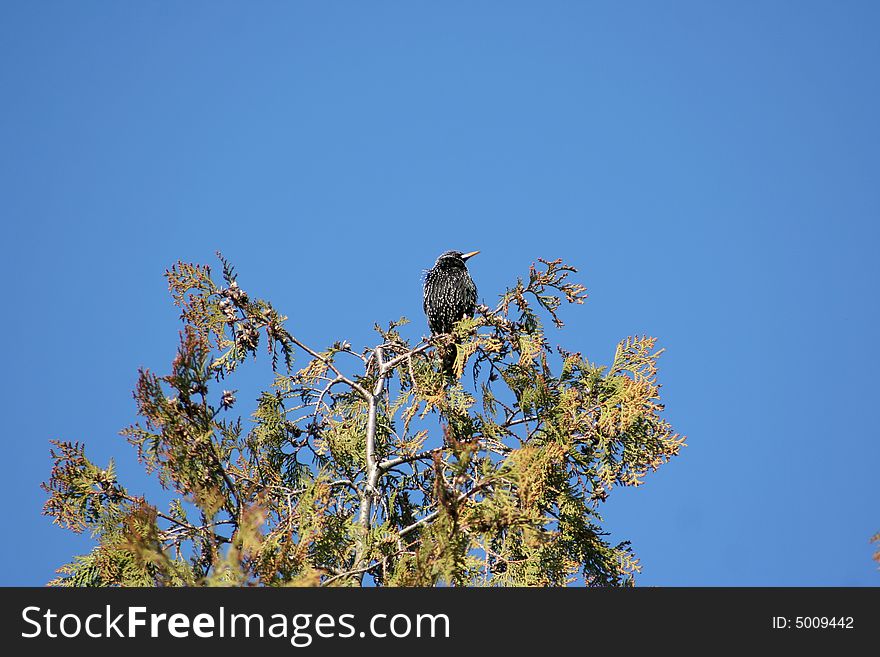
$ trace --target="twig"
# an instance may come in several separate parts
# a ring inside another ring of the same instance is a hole
[[[440,514],[440,509],[432,512],[406,527],[398,532],[398,537],[402,537],[410,533],[419,527],[432,521]],[[489,486],[490,482],[483,481],[477,484],[467,492],[460,494],[456,501],[457,504],[471,497],[481,490]]]
[[[320,411],[320,408],[322,404],[327,408],[328,414],[333,412],[332,411],[329,406],[324,403],[324,398],[329,392],[333,385],[344,382],[344,377],[338,376],[329,382],[322,390],[314,406],[314,413],[312,414],[313,424],[317,425],[317,417]],[[333,399],[335,404],[335,398],[331,398]]]
[[[388,371],[402,361],[426,350],[431,346],[431,342],[426,342],[403,354],[397,356],[384,363],[383,370]]]
[[[344,376],[338,368],[333,364],[331,360],[313,350],[294,337],[290,336],[291,341],[297,346],[325,364],[344,382],[359,393],[365,400],[369,400],[370,396],[369,392],[357,383]]]

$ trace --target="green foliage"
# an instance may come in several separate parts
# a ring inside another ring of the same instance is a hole
[[[44,512],[72,532],[91,531],[96,548],[59,569],[54,585],[359,585],[367,576],[379,585],[556,586],[577,582],[603,586],[631,584],[640,567],[628,542],[609,543],[599,507],[615,486],[634,486],[678,452],[684,441],[661,416],[655,338],[634,336],[621,341],[607,367],[589,362],[579,353],[552,346],[543,330],[543,318],[562,329],[562,303],[583,304],[586,289],[568,279],[575,270],[560,261],[540,261],[490,308],[480,305],[474,318],[460,321],[451,334],[411,345],[400,333],[405,317],[377,330],[379,343],[358,353],[342,340],[319,352],[300,342],[286,328],[287,318],[240,288],[233,267],[221,257],[221,282],[215,282],[209,267],[179,263],[165,274],[183,324],[177,355],[167,376],[141,370],[134,396],[140,420],[123,431],[148,473],[153,473],[173,498],[166,511],[129,492],[117,482],[112,462],[104,470],[89,462],[81,444],[56,441]],[[263,337],[275,372],[274,382],[260,394],[248,420],[234,414],[237,392],[226,383],[249,358],[256,358]],[[456,344],[455,381],[443,374],[438,351]]]

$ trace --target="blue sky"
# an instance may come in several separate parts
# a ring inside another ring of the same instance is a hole
[[[165,372],[175,349],[178,323],[161,274],[178,259],[213,264],[218,248],[237,266],[242,286],[290,315],[289,329],[317,347],[345,337],[358,347],[370,343],[372,323],[409,316],[408,337],[424,334],[420,274],[443,249],[482,250],[470,268],[488,304],[536,259],[560,257],[577,266],[591,298],[569,312],[560,343],[607,363],[618,340],[633,333],[659,336],[667,416],[690,446],[636,490],[616,490],[603,511],[613,540],[631,539],[643,566],[641,585],[880,585],[868,538],[879,530],[876,326],[880,205],[880,5],[872,2],[583,2],[137,2],[4,2],[0,8],[0,207],[4,285],[2,406],[7,460],[2,485],[8,534],[0,546],[6,567],[0,585],[40,585],[89,542],[53,526],[40,513],[51,437],[85,441],[95,462],[116,458],[124,482],[134,491],[154,489],[118,431],[135,420],[131,391],[140,365]]]

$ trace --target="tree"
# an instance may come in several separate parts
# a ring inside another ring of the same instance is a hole
[[[178,351],[167,376],[141,369],[134,396],[140,420],[123,431],[141,461],[172,497],[164,511],[117,482],[113,461],[104,469],[90,462],[81,443],[55,441],[44,513],[73,532],[91,531],[96,547],[63,567],[51,584],[69,586],[144,585],[437,585],[630,585],[640,566],[628,542],[609,543],[598,508],[615,486],[638,486],[645,475],[678,453],[684,441],[661,416],[656,363],[660,353],[653,337],[628,337],[619,344],[608,367],[549,343],[542,322],[564,327],[558,313],[563,303],[582,304],[586,288],[568,279],[576,270],[558,260],[533,263],[527,277],[505,291],[494,308],[479,306],[474,318],[460,321],[452,333],[410,344],[398,332],[405,318],[377,328],[378,344],[359,352],[341,340],[320,352],[302,343],[286,327],[286,319],[267,301],[254,299],[239,286],[234,269],[221,255],[222,283],[214,282],[210,267],[179,263],[165,273],[183,324]],[[228,383],[266,340],[275,379],[259,397],[249,426],[233,412],[237,395]],[[443,376],[437,346],[456,349],[455,377]]]

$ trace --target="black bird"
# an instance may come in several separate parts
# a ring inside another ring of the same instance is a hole
[[[458,251],[447,251],[440,255],[432,268],[426,272],[424,287],[424,297],[423,308],[433,335],[450,333],[457,322],[465,317],[473,317],[477,298],[477,288],[466,267],[466,261],[480,251],[462,253]],[[442,354],[444,373],[452,375],[455,358],[455,347]]]

